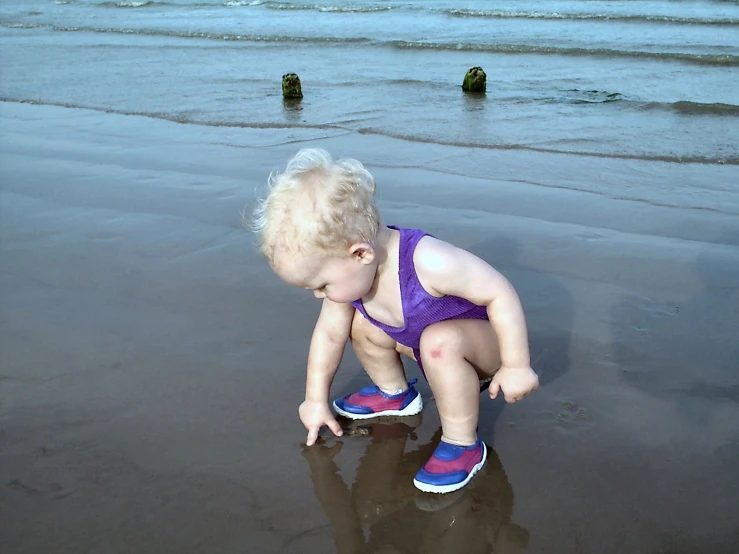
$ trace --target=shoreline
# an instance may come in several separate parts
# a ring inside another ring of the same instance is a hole
[[[322,133],[336,133],[332,136],[360,135],[412,144],[418,147],[428,145],[486,152],[496,152],[503,155],[513,153],[561,156],[571,156],[579,158],[593,158],[597,160],[632,161],[638,163],[654,163],[675,164],[682,167],[689,166],[726,166],[730,168],[739,164],[739,157],[730,155],[716,158],[705,156],[689,156],[644,155],[610,152],[568,151],[522,144],[494,144],[469,142],[439,141],[427,137],[413,136],[367,128],[353,129],[337,124],[316,124],[306,123],[297,119],[295,107],[291,105],[294,99],[283,100],[283,107],[286,117],[284,122],[262,122],[258,123],[236,122],[203,121],[179,115],[121,110],[60,102],[31,100],[6,97],[0,97],[0,104],[14,104],[87,111],[127,117],[139,117],[183,125],[190,125],[202,128],[245,130],[258,132],[267,130],[278,131],[293,130],[297,129]],[[732,115],[731,110],[739,110],[737,106],[719,103],[697,103],[687,102],[697,107],[701,106],[710,115],[720,116],[722,109]],[[717,113],[711,113],[709,108],[714,108]]]

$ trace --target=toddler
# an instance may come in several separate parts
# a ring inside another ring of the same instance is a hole
[[[486,445],[477,437],[480,380],[490,379],[489,394],[494,400],[501,392],[507,402],[516,402],[538,387],[538,376],[531,367],[525,317],[516,291],[505,277],[473,254],[417,230],[383,225],[375,203],[375,180],[358,160],[335,160],[320,148],[299,151],[288,163],[285,172],[269,175],[270,191],[255,210],[254,227],[261,251],[277,274],[284,282],[310,291],[323,302],[312,336],[308,357],[305,401],[299,406],[299,416],[308,431],[306,445],[314,445],[324,424],[338,437],[343,433],[329,406],[329,391],[348,339],[374,385],[332,402],[336,413],[352,419],[413,415],[422,411],[422,397],[404,375],[400,354],[415,359],[435,396],[442,427],[442,438],[433,455],[415,476],[414,485],[424,492],[446,493],[464,487],[486,462]]]

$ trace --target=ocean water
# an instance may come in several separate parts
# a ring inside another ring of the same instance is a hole
[[[0,6],[0,100],[79,107],[206,125],[273,128],[304,127],[327,131],[385,135],[412,141],[486,148],[576,153],[589,156],[739,165],[739,2],[700,0],[553,1],[353,0],[262,1],[240,0],[103,1],[85,0],[4,0]],[[487,73],[486,95],[464,95],[460,86],[467,68],[481,65]],[[282,102],[281,75],[288,72],[300,74],[305,98],[300,102]]]

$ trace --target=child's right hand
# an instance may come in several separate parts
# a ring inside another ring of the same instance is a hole
[[[325,425],[337,436],[342,436],[343,432],[342,429],[334,417],[329,407],[328,403],[306,400],[299,406],[299,414],[301,421],[308,431],[306,446],[311,446],[316,442],[320,428]]]

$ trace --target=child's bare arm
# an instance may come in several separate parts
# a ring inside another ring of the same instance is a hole
[[[484,261],[471,253],[444,242],[428,237],[419,243],[414,259],[419,278],[430,294],[439,296],[450,295],[461,297],[479,305],[487,307],[490,320],[499,338],[502,365],[508,367],[530,367],[530,360],[527,331],[525,317],[518,295],[509,281],[501,274]]]
[[[486,306],[488,315],[499,341],[501,366],[494,376],[489,388],[490,398],[496,398],[501,390],[507,402],[516,402],[538,387],[538,377],[531,366],[526,323],[523,309],[517,294],[510,282],[502,275],[481,259],[466,251],[427,236],[419,243],[414,258],[417,272],[423,286],[433,295],[451,295],[461,297],[481,306]]]
[[[349,304],[339,304],[325,298],[312,335],[308,359],[306,390],[306,400],[328,402],[330,385],[341,361],[346,343],[349,337],[355,309]]]
[[[306,445],[311,446],[316,442],[320,428],[324,425],[328,426],[335,435],[342,436],[341,428],[331,412],[328,402],[330,386],[343,356],[344,348],[349,337],[354,310],[350,304],[338,304],[326,298],[323,302],[322,308],[312,336],[308,359],[305,400],[299,408],[300,419],[308,431]]]

